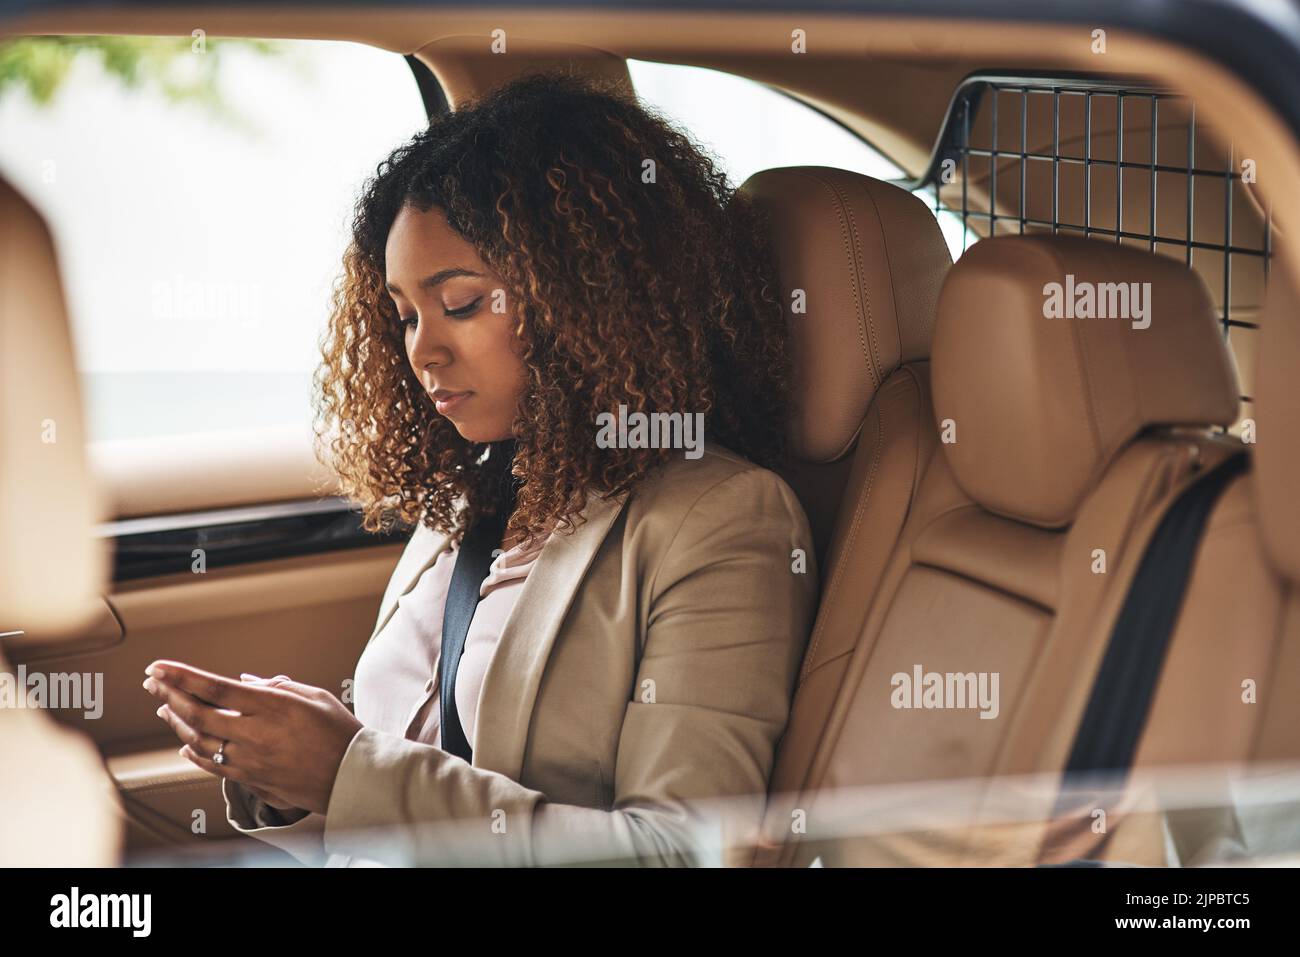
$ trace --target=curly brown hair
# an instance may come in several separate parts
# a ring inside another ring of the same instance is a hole
[[[437,411],[409,364],[396,309],[385,288],[385,243],[396,216],[406,204],[424,212],[435,206],[503,280],[516,320],[527,381],[513,423],[517,507],[508,527],[526,537],[573,524],[591,496],[628,492],[676,452],[665,448],[599,448],[596,417],[623,404],[635,412],[702,412],[710,440],[769,468],[782,462],[790,396],[787,327],[777,294],[765,223],[747,196],[731,187],[713,159],[685,134],[616,85],[556,72],[530,73],[434,121],[383,161],[361,191],[314,383],[317,456],[339,476],[341,492],[360,505],[366,530],[385,528],[392,517],[459,535],[478,514],[499,508],[502,483],[484,465],[485,444],[468,441]]]

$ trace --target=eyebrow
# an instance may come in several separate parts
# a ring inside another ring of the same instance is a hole
[[[482,274],[460,267],[452,267],[440,271],[424,278],[419,282],[418,287],[423,290],[431,289],[452,278],[463,277],[470,277],[481,278]],[[385,288],[391,293],[402,293],[397,285],[390,281],[385,283]]]

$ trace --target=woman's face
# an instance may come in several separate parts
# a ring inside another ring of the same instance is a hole
[[[386,243],[386,285],[403,324],[407,357],[417,378],[431,396],[439,413],[449,419],[464,438],[478,443],[511,438],[511,428],[526,378],[511,308],[505,297],[504,284],[484,263],[472,245],[452,229],[436,206],[425,213],[406,205],[396,217]]]

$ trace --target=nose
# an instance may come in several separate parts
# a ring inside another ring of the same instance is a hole
[[[413,368],[418,372],[445,367],[453,361],[453,354],[447,343],[441,340],[435,327],[436,323],[420,321],[417,325],[415,334],[410,343],[408,357]]]

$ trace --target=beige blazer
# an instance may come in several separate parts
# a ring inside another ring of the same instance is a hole
[[[225,782],[229,819],[237,829],[290,850],[304,861],[340,863],[344,854],[384,863],[542,865],[587,862],[668,865],[726,863],[719,848],[756,826],[814,614],[817,583],[809,524],[795,496],[781,478],[723,449],[707,447],[700,459],[677,458],[630,495],[590,502],[576,531],[554,536],[536,561],[507,623],[481,689],[472,764],[429,745],[365,727],[357,733],[342,760],[327,811],[288,826],[260,827],[266,807],[240,786]],[[447,537],[422,526],[414,532],[386,588],[371,641],[391,619],[397,601],[448,546]]]

